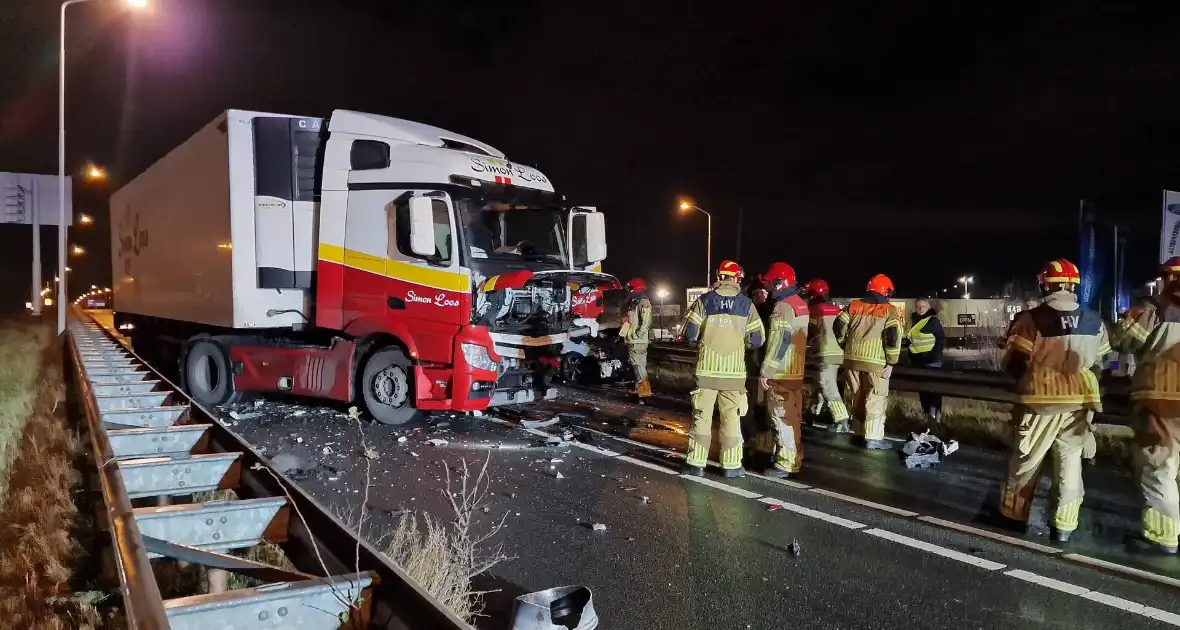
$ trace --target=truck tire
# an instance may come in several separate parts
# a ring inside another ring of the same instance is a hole
[[[240,397],[240,393],[234,390],[230,358],[226,348],[210,338],[197,338],[188,344],[181,363],[181,386],[200,405],[209,407],[236,402]]]
[[[368,411],[379,423],[389,425],[400,425],[423,419],[427,414],[414,408],[413,373],[412,364],[402,349],[396,346],[388,346],[373,353],[366,361],[362,372],[360,388],[364,403]]]

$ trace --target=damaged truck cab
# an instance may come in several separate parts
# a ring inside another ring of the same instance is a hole
[[[597,330],[574,310],[575,297],[586,287],[614,279],[596,271],[606,255],[604,215],[591,208],[566,208],[547,177],[533,168],[510,162],[501,151],[476,140],[416,122],[338,109],[328,120],[230,110],[113,195],[116,321],[136,344],[173,340],[182,385],[201,404],[222,404],[245,392],[278,392],[363,403],[378,421],[401,425],[430,410],[480,411],[497,404],[528,402],[552,394],[549,381],[565,342]],[[139,231],[152,231],[150,246],[137,245]],[[202,287],[187,297],[176,287]]]

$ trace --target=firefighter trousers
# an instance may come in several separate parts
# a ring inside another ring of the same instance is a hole
[[[889,382],[883,375],[852,369],[845,369],[844,376],[845,389],[853,403],[853,414],[857,420],[855,430],[868,440],[883,440],[886,414]]]
[[[1164,546],[1174,548],[1178,547],[1178,530],[1180,526],[1180,494],[1177,483],[1177,476],[1180,471],[1180,417],[1165,418],[1143,410],[1141,417],[1142,423],[1138,430],[1135,456],[1140,486],[1145,504],[1142,515],[1142,534],[1144,538]]]
[[[820,364],[818,368],[818,382],[819,392],[816,398],[816,407],[814,411],[818,415],[826,405],[834,423],[848,421],[849,414],[839,390],[838,377],[840,366],[836,365]]]
[[[767,391],[767,416],[777,444],[774,466],[788,473],[800,472],[803,456],[801,429],[803,417],[804,390],[802,381],[770,380],[770,387]]]
[[[647,358],[648,344],[628,344],[628,358],[634,371],[636,380],[636,394],[641,398],[646,398],[652,395],[647,373]]]
[[[1082,466],[1083,452],[1091,435],[1092,412],[1081,410],[1051,415],[1040,415],[1025,407],[1018,406],[1013,411],[1013,449],[1009,461],[1006,480],[1002,490],[1001,513],[1011,519],[1027,523],[1042,465],[1047,455],[1053,450],[1054,477],[1053,482],[1055,503],[1053,525],[1060,532],[1071,532],[1076,529],[1083,496]]]
[[[688,453],[686,464],[690,466],[702,467],[706,465],[712,440],[712,424],[715,406],[720,417],[720,461],[724,469],[736,469],[741,468],[743,453],[741,426],[741,418],[748,410],[748,398],[745,390],[732,391],[698,388],[690,394],[693,410],[693,426],[690,433]]]

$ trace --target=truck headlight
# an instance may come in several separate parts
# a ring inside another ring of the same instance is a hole
[[[464,359],[469,366],[478,369],[492,371],[497,371],[498,366],[497,362],[491,359],[485,346],[472,343],[462,343],[461,348]]]

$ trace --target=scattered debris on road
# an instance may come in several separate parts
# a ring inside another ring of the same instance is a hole
[[[788,548],[792,555],[798,556],[801,555],[801,546],[797,539],[792,539],[792,541],[788,547]]]
[[[556,416],[549,420],[541,421],[522,419],[520,421],[521,426],[527,429],[540,429],[552,426],[560,422],[560,416]]]
[[[907,468],[929,468],[939,464],[944,457],[958,450],[959,445],[956,441],[944,442],[936,436],[930,434],[929,429],[920,434],[911,434],[911,440],[907,441],[900,452]]]
[[[604,524],[599,523],[595,523],[592,527],[593,531],[606,531],[608,527]]]
[[[437,438],[433,438],[426,441],[426,443],[437,447],[446,446],[448,443],[448,441],[443,439]]]

